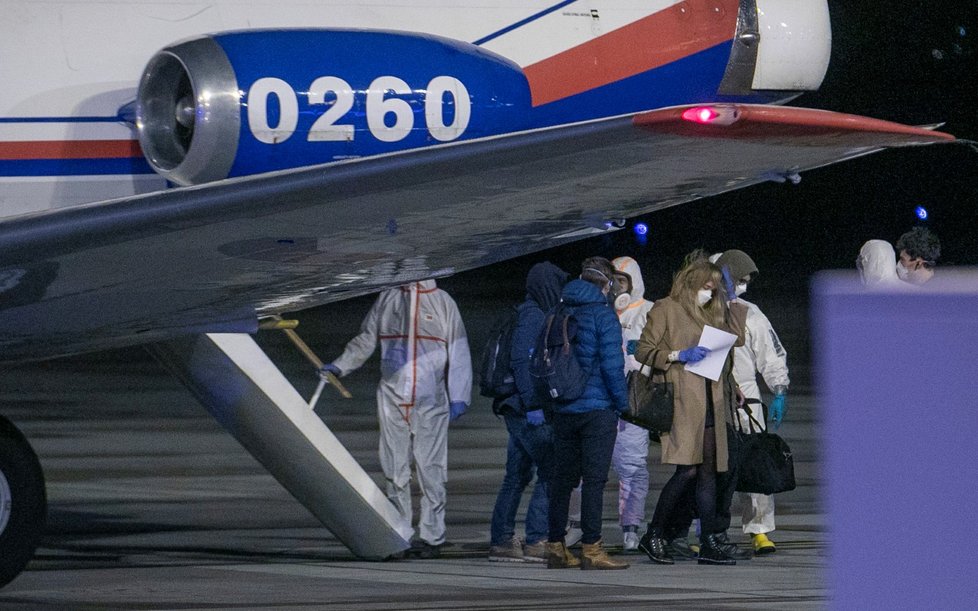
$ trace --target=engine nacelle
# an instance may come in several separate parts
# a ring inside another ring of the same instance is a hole
[[[395,151],[525,129],[531,105],[527,79],[517,64],[471,44],[433,36],[387,31],[320,29],[241,31],[196,38],[162,49],[148,63],[140,83],[137,100],[137,122],[140,144],[151,166],[170,182],[185,185]]]

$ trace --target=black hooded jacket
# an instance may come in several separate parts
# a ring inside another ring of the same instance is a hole
[[[562,288],[569,278],[569,274],[551,263],[543,262],[533,266],[528,273],[526,287],[527,293],[525,301],[518,306],[518,321],[513,336],[511,350],[511,366],[518,392],[504,401],[504,406],[509,408],[513,414],[521,415],[544,406],[536,404],[532,381],[528,369],[532,350],[544,325],[547,311],[553,308],[560,300]]]

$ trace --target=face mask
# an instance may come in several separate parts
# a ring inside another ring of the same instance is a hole
[[[735,286],[735,293],[738,297],[742,295],[746,292],[747,288],[747,284],[746,283],[742,283]]]
[[[625,309],[630,304],[631,300],[629,293],[620,293],[614,300],[614,306],[616,310],[620,311]]]
[[[712,298],[712,291],[708,289],[702,289],[697,292],[697,301],[698,305],[703,306],[709,302]]]
[[[896,272],[899,279],[906,282],[909,282],[911,273],[907,268],[903,266],[902,261],[898,261],[896,265]]]

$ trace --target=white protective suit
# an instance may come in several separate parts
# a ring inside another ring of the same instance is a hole
[[[621,526],[639,526],[645,522],[645,505],[649,484],[649,472],[647,462],[649,443],[648,430],[619,419],[618,432],[612,458],[613,466],[619,478],[619,513]],[[615,269],[630,275],[632,282],[630,302],[626,308],[617,312],[622,328],[623,345],[627,346],[628,341],[640,338],[653,303],[644,299],[644,283],[638,263],[630,257],[619,257],[612,261]],[[641,365],[633,356],[625,354],[625,371],[638,370]]]
[[[882,288],[887,286],[896,287],[902,284],[896,272],[896,258],[893,246],[887,241],[874,239],[864,243],[860,250],[857,264],[863,284],[868,287]]]
[[[360,333],[348,343],[342,355],[332,363],[345,375],[358,368],[371,356],[379,340],[381,347],[381,379],[377,392],[378,417],[380,424],[379,458],[387,483],[386,494],[404,519],[400,532],[407,541],[413,537],[410,483],[412,455],[415,462],[422,499],[420,505],[420,538],[432,546],[444,543],[447,469],[447,434],[450,402],[470,403],[472,380],[471,358],[464,327],[456,304],[447,293],[437,288],[433,279],[383,291],[363,321]]]
[[[770,390],[782,385],[786,390],[789,384],[786,352],[768,319],[756,305],[739,298],[739,302],[748,307],[745,335],[745,345],[734,349],[734,378],[746,398],[760,400],[761,396],[756,376],[759,372]],[[775,528],[773,495],[739,493],[742,510],[743,531],[751,535],[772,532]],[[761,426],[766,426],[761,405],[752,403],[746,406]],[[739,412],[741,430],[748,430],[748,418]]]

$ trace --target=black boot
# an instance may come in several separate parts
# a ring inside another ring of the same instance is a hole
[[[753,552],[751,549],[741,548],[729,540],[727,533],[725,531],[720,533],[716,533],[715,536],[717,542],[726,555],[736,560],[750,560],[753,556]]]
[[[685,537],[681,536],[667,540],[666,548],[670,556],[677,561],[684,561],[695,560],[698,554],[689,545]]]
[[[664,564],[669,565],[674,564],[674,560],[670,555],[667,549],[665,540],[662,536],[661,530],[650,526],[645,534],[639,542],[638,549],[647,554],[651,561],[658,564]]]
[[[701,542],[698,560],[698,564],[727,565],[736,565],[736,560],[724,552],[714,533],[701,537]]]

